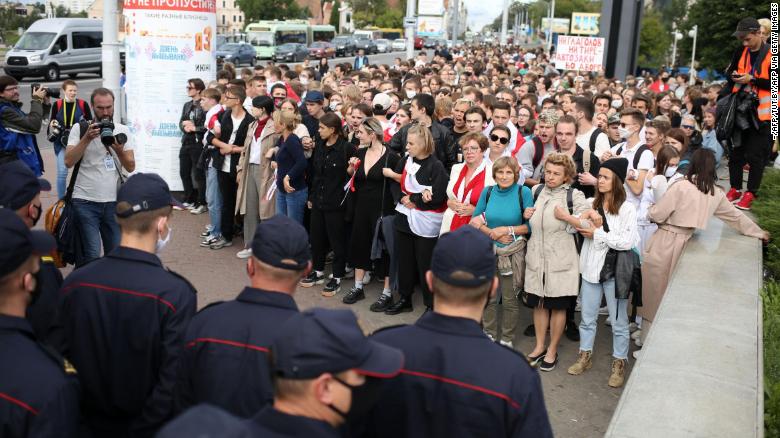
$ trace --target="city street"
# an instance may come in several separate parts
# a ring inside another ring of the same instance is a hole
[[[556,437],[596,437],[604,434],[620,397],[622,389],[613,389],[607,386],[611,363],[611,330],[603,322],[605,317],[601,317],[594,355],[594,366],[585,375],[577,377],[567,375],[566,370],[576,359],[578,344],[565,339],[561,340],[559,365],[553,372],[541,373],[548,410]],[[199,308],[214,302],[233,299],[247,283],[244,261],[234,256],[242,247],[241,238],[235,238],[233,247],[215,250],[199,247],[200,235],[209,219],[207,214],[194,216],[188,212],[176,211],[171,222],[173,232],[172,241],[160,255],[165,265],[189,279],[198,291]],[[421,314],[424,308],[420,294],[415,294],[415,312],[392,316],[370,312],[369,307],[381,291],[380,283],[373,282],[365,287],[367,298],[350,307],[356,312],[364,329],[370,332],[384,326],[413,323]],[[299,288],[295,297],[300,308],[321,307],[347,307],[340,300],[352,285],[352,280],[345,280],[340,293],[332,298],[321,297],[321,287]],[[521,354],[533,350],[533,338],[523,336],[522,332],[531,321],[531,310],[523,309],[514,348]],[[42,132],[38,137],[46,169],[45,177],[54,185],[56,178],[55,161],[52,147]],[[102,83],[98,78],[86,76],[78,79],[80,98],[88,99],[91,92]],[[56,191],[41,194],[45,211],[56,199]],[[372,62],[391,62],[397,54],[371,55]],[[20,90],[26,108],[29,107],[29,82],[25,81]],[[352,58],[340,58],[336,62],[351,61]],[[72,269],[66,268],[65,275]],[[43,227],[43,220],[37,226]]]

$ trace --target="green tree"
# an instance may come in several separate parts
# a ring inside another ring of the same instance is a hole
[[[656,67],[665,64],[665,57],[672,41],[671,35],[665,28],[662,22],[661,13],[653,9],[649,9],[644,12],[641,25],[639,48],[638,65],[646,67]]]
[[[386,0],[354,0],[351,2],[353,13],[353,21],[356,28],[361,28],[372,25],[377,25],[377,18],[387,12],[387,5]]]
[[[599,0],[595,1],[589,0],[556,0],[556,4],[554,14],[555,18],[566,18],[570,19],[573,12],[601,12],[602,2]],[[514,16],[526,7],[528,8],[529,15],[532,19],[531,26],[538,29],[541,25],[542,17],[548,16],[548,10],[550,2],[545,0],[539,0],[534,3],[523,5],[517,2],[513,3],[510,7],[508,22],[510,29],[514,21]],[[502,11],[499,11],[498,16],[489,27],[493,30],[500,31],[501,27]]]
[[[338,34],[340,28],[340,17],[339,10],[341,6],[340,0],[336,0],[331,11],[330,19],[329,20],[329,24],[335,27]]]
[[[718,71],[722,71],[728,66],[733,52],[740,44],[736,37],[732,36],[738,22],[743,18],[749,17],[760,18],[769,16],[769,2],[757,2],[753,0],[731,0],[727,2],[721,2],[717,0],[699,0],[690,7],[685,21],[679,27],[684,36],[678,43],[678,51],[681,66],[690,64],[693,39],[688,36],[688,32],[694,25],[698,25],[698,31],[696,51],[696,61],[699,68],[708,68]]]
[[[260,20],[272,20],[276,19],[280,20],[304,18],[308,17],[308,9],[301,9],[294,0],[238,0],[238,6],[244,14],[246,22],[248,23]]]

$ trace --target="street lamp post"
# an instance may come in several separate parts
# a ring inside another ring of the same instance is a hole
[[[695,75],[696,73],[694,68],[695,66],[695,59],[697,39],[698,25],[694,25],[694,27],[689,32],[689,36],[693,38],[693,42],[692,55],[689,76],[689,84],[692,85],[695,83]]]
[[[547,52],[549,53],[551,49],[552,45],[553,27],[554,16],[555,12],[555,0],[551,0],[550,7],[549,24],[548,22],[549,27],[549,31],[547,41]]]
[[[415,1],[407,0],[406,16],[404,22],[406,30],[406,55],[407,59],[413,59],[414,55],[414,40],[416,24],[415,13]]]
[[[510,0],[504,0],[504,3],[502,17],[502,23],[500,41],[500,45],[507,45],[507,38],[508,12],[510,4]]]
[[[673,47],[672,58],[670,64],[673,69],[675,67],[676,59],[677,45],[677,41],[681,40],[684,36],[680,33],[675,31],[674,33],[673,31]]]

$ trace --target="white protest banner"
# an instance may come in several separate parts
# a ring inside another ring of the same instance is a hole
[[[602,68],[604,49],[604,38],[571,36],[559,35],[557,40],[557,44],[554,59],[556,69],[569,70],[596,71],[600,71]]]
[[[181,133],[179,125],[183,104],[189,99],[186,88],[188,79],[199,78],[207,84],[216,77],[215,39],[216,27],[216,0],[125,0],[123,11],[125,22],[127,120],[134,138],[136,166],[137,171],[158,173],[168,184],[173,191],[183,190],[179,172],[179,151],[181,147]]]

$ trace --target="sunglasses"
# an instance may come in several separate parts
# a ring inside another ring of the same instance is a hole
[[[504,145],[508,144],[509,140],[509,138],[507,137],[501,137],[495,134],[491,134],[490,137],[491,140],[495,142],[499,142]]]
[[[695,126],[691,125],[681,125],[681,128],[686,129],[692,130],[695,129]]]

